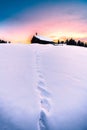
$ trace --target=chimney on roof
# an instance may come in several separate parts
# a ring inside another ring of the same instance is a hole
[[[38,35],[37,31],[36,34],[37,35]]]

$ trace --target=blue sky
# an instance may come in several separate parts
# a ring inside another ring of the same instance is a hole
[[[68,4],[69,6],[73,6],[70,4],[74,3],[78,3],[78,5],[84,4],[83,5],[87,4],[87,0],[78,0],[74,1],[68,0],[43,0],[45,1],[39,0],[20,0],[22,1],[18,0],[0,0],[0,21],[6,20],[8,18],[13,17],[19,13],[21,13],[21,11],[23,11],[27,9],[31,10],[29,11],[37,9],[37,7],[41,8],[39,7],[43,6],[43,4],[47,6],[53,6],[51,5],[55,6],[57,4],[63,5],[66,4],[64,5]]]
[[[79,36],[76,36],[76,38],[86,39],[86,33],[87,27],[86,29],[87,15],[86,11],[87,7],[87,0],[75,0],[77,1],[71,0],[43,0],[45,1],[39,0],[0,0],[0,37],[10,39],[14,41],[15,38],[17,42],[18,41],[24,41],[29,37],[35,33],[35,31],[37,31],[43,35],[47,35],[47,36],[56,38],[57,40],[57,36],[58,34],[58,38],[68,36],[68,32],[69,33],[74,37],[76,35],[76,27],[77,29],[77,33],[79,32]],[[82,35],[81,37],[81,32],[85,33],[84,34],[84,36]],[[70,27],[68,23],[68,21],[70,23]],[[23,39],[21,37],[22,35]],[[67,25],[67,30],[66,28]],[[63,26],[63,30],[62,28]],[[75,33],[74,31],[75,29]],[[13,32],[13,36],[12,34]],[[19,39],[18,37],[19,35]]]

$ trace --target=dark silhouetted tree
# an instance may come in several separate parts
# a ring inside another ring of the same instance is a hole
[[[76,45],[77,44],[75,40],[71,38],[71,39],[66,41],[66,44],[69,45]]]
[[[84,42],[81,42],[80,39],[77,43],[78,46],[84,46]]]
[[[64,43],[64,41],[61,41],[62,46]]]
[[[66,45],[67,43],[67,46],[69,41],[68,38],[65,42]]]
[[[87,47],[87,43],[84,43],[84,47]]]
[[[0,39],[0,44],[7,43],[12,43],[9,41],[7,41]]]

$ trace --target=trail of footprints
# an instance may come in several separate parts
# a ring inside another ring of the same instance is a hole
[[[41,110],[39,118],[38,127],[39,130],[49,130],[47,120],[47,115],[50,111],[51,107],[50,101],[51,99],[51,95],[49,91],[48,90],[46,82],[44,78],[44,76],[41,70],[41,65],[40,56],[37,52],[36,57],[36,63],[37,69],[36,67],[37,71],[38,79],[37,85],[37,89],[39,93],[40,97],[40,102]]]

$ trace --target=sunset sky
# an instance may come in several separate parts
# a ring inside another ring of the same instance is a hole
[[[29,42],[32,37],[36,32],[41,35],[48,37],[54,40],[61,39],[71,38],[79,39],[87,42],[87,0],[63,0],[0,0],[0,38],[2,39],[9,40],[13,42]]]

